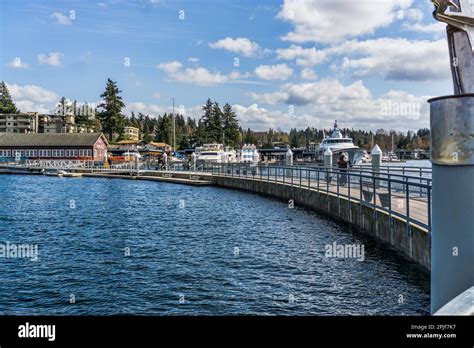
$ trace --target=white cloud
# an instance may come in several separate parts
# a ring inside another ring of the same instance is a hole
[[[175,73],[181,69],[183,65],[180,62],[176,61],[172,61],[170,62],[160,63],[157,67],[162,70],[170,74]]]
[[[227,37],[227,38],[219,40],[215,42],[209,43],[209,47],[216,49],[223,49],[236,54],[241,54],[247,57],[254,57],[260,55],[262,50],[260,46],[255,42],[253,42],[247,38],[241,37],[235,38]]]
[[[449,77],[449,57],[445,38],[437,41],[419,40],[411,40],[400,38],[379,38],[365,41],[351,40],[319,50],[314,48],[307,49],[293,45],[288,48],[277,50],[277,58],[287,60],[295,60],[297,65],[307,67],[318,65],[330,58],[334,61],[333,56],[341,56],[340,66],[333,65],[337,69],[343,71],[351,71],[354,77],[358,78],[373,75],[378,75],[387,80],[399,80],[422,81],[445,79]]]
[[[289,68],[286,64],[279,64],[277,65],[261,65],[256,68],[255,71],[256,76],[262,79],[267,80],[286,80],[293,75],[293,69]]]
[[[258,106],[258,104],[254,104],[247,106],[236,104],[231,106],[238,117],[239,122],[242,126],[245,129],[250,127],[253,130],[259,131],[268,130],[269,128],[287,130],[291,128],[305,128],[312,125],[315,125],[318,121],[317,117],[313,115],[303,114],[299,115],[298,113],[292,114],[282,112],[278,110],[274,111]]]
[[[248,94],[250,95],[249,96],[260,103],[262,103],[268,105],[273,105],[278,104],[284,102],[288,100],[289,96],[287,92],[279,92],[267,93],[259,94],[252,92]]]
[[[55,103],[59,100],[58,95],[54,92],[36,85],[29,85],[7,84],[9,90],[13,100],[18,108],[23,112],[36,111],[42,113],[47,113],[53,111]]]
[[[402,14],[406,13],[406,17],[407,16],[409,20],[417,21],[421,21],[423,19],[424,15],[423,11],[417,8],[411,8],[405,11],[402,11]]]
[[[205,68],[201,67],[183,69],[183,65],[177,61],[171,61],[173,62],[160,63],[157,67],[165,72],[168,78],[174,81],[202,86],[210,86],[224,83],[229,81],[240,82],[244,79],[251,77],[249,73],[243,74],[237,71],[233,71],[228,75],[222,74],[219,72],[211,72]]]
[[[59,52],[50,52],[52,53],[44,54],[42,53],[37,55],[39,64],[46,65],[57,66],[61,65],[61,60],[63,56],[63,54]]]
[[[329,49],[331,54],[353,56],[357,56],[354,58],[347,58],[343,60],[342,67],[353,71],[354,77],[365,77],[371,75],[380,75],[387,80],[400,80],[419,81],[440,80],[449,78],[449,58],[446,40],[430,41],[412,41],[405,39],[380,38],[380,39],[361,41],[354,40],[346,42],[338,46]]]
[[[197,63],[199,62],[199,58],[193,57],[191,57],[187,59],[188,61],[193,63]]]
[[[31,66],[27,63],[21,60],[22,59],[18,57],[16,58],[15,58],[11,61],[8,64],[9,67],[15,69],[25,69],[30,67]]]
[[[161,98],[161,93],[157,92],[154,92],[152,95],[153,98],[157,99]]]
[[[164,113],[166,109],[159,105],[155,104],[149,104],[142,102],[125,102],[126,106],[124,110],[124,114],[129,115],[131,115],[132,110],[135,114],[141,113],[146,115],[147,114],[151,116],[156,116],[156,115]]]
[[[382,128],[405,129],[415,129],[429,126],[429,110],[426,101],[431,96],[415,96],[401,90],[392,90],[376,99],[360,80],[352,84],[344,85],[333,79],[327,79],[316,82],[296,84],[284,84],[278,92],[260,95],[256,94],[250,94],[253,98],[263,103],[268,101],[273,105],[275,101],[295,106],[296,114],[298,114],[298,109],[311,110],[310,114],[330,120],[339,119],[342,127],[349,127],[373,129]],[[305,126],[312,126],[308,122]]]
[[[315,80],[317,79],[317,75],[315,71],[313,69],[309,68],[303,68],[300,73],[300,77],[305,80]]]
[[[413,0],[361,0],[357,1],[337,0],[326,1],[322,0],[285,0],[277,18],[290,23],[295,27],[293,31],[282,37],[282,40],[296,42],[314,42],[333,43],[349,38],[367,34],[373,34],[376,29],[390,25],[393,21],[397,19],[398,11],[410,8]]]
[[[195,68],[188,68],[173,75],[176,81],[181,82],[199,85],[200,86],[207,86],[219,84],[226,82],[228,79],[228,77],[219,73],[212,73],[206,69],[201,67]]]
[[[60,12],[55,12],[50,16],[55,19],[57,24],[65,25],[69,25],[73,23],[72,22],[70,18]]]
[[[328,52],[325,50],[318,50],[314,47],[310,48],[303,48],[300,46],[292,45],[288,48],[282,49],[276,49],[277,58],[285,60],[296,60],[296,64],[300,66],[314,66],[324,62],[328,55]]]
[[[403,27],[404,30],[421,33],[433,34],[437,37],[442,37],[446,32],[446,25],[440,22],[437,22],[428,24],[414,23],[404,23],[402,27]]]

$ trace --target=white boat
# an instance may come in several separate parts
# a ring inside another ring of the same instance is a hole
[[[82,177],[83,174],[82,173],[78,173],[68,172],[63,170],[59,170],[53,172],[49,171],[42,173],[47,176],[68,177]]]
[[[387,153],[382,155],[382,161],[385,162],[401,162],[401,161],[395,153]]]
[[[353,138],[345,137],[338,128],[337,121],[335,121],[333,129],[330,136],[324,136],[323,141],[319,145],[316,150],[316,157],[318,161],[324,161],[324,152],[329,148],[333,154],[333,163],[335,164],[339,159],[341,152],[347,154],[351,166],[352,165],[356,165],[361,163],[366,151],[358,146],[354,145]]]
[[[229,147],[224,148],[223,144],[213,143],[211,144],[205,144],[201,147],[197,147],[195,151],[197,158],[197,162],[208,163],[237,163],[237,156],[236,151]]]
[[[255,145],[251,144],[244,144],[240,152],[239,161],[241,163],[249,163],[256,164],[260,161],[260,156],[257,149]]]
[[[142,157],[142,155],[137,151],[128,151],[122,154],[122,155],[126,160],[130,160],[141,159]]]
[[[63,177],[67,178],[67,177],[71,178],[78,177],[82,177],[83,174],[81,173],[64,172],[63,172],[62,175]]]

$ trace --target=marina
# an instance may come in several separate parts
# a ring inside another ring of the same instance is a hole
[[[336,0],[209,1],[111,0],[96,2],[53,0],[31,1],[1,0],[2,61],[0,89],[0,346],[87,345],[221,345],[225,342],[241,345],[378,345],[460,345],[473,343],[474,303],[474,11],[473,0]]]

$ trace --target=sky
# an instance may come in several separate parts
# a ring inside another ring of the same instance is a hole
[[[125,114],[141,112],[153,116],[170,111],[173,97],[179,113],[198,119],[207,98],[232,105],[242,126],[256,130],[322,127],[329,128],[336,119],[341,127],[370,130],[382,128],[403,131],[429,127],[429,107],[427,101],[430,97],[452,94],[448,51],[444,24],[436,22],[432,17],[433,6],[429,0],[196,0],[190,1],[168,0],[83,0],[53,1],[1,0],[0,8],[0,79],[6,82],[14,100],[21,111],[51,112],[61,96],[80,102],[98,103],[108,78],[117,82],[126,105]]]

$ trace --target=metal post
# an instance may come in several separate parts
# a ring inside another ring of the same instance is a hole
[[[317,169],[317,189],[319,192],[320,184],[320,171],[321,170]]]
[[[164,163],[165,169],[165,170],[169,169],[167,168],[168,166],[168,157],[166,153],[164,153],[163,156]]]
[[[137,178],[139,175],[139,160],[138,156],[135,156],[136,172]]]
[[[192,167],[192,171],[195,172],[196,172],[196,167],[197,157],[194,151],[191,156]]]
[[[371,151],[372,165],[372,169],[374,177],[379,177],[380,169],[382,162],[382,152],[379,146],[376,144]],[[379,188],[380,186],[380,180],[376,180],[375,182],[375,186],[373,187]]]
[[[435,312],[455,297],[474,285],[474,227],[474,153],[474,94],[436,98],[430,100],[431,155],[432,169],[432,203],[431,274],[431,314]]]
[[[293,154],[291,150],[292,149],[288,149],[288,150],[285,155],[286,165],[286,166],[290,167],[293,166]],[[290,172],[293,169],[289,168],[287,170],[287,176],[290,176]]]
[[[329,182],[331,179],[331,174],[333,161],[332,152],[329,147],[325,150],[324,155],[324,166],[326,169],[326,180]]]

